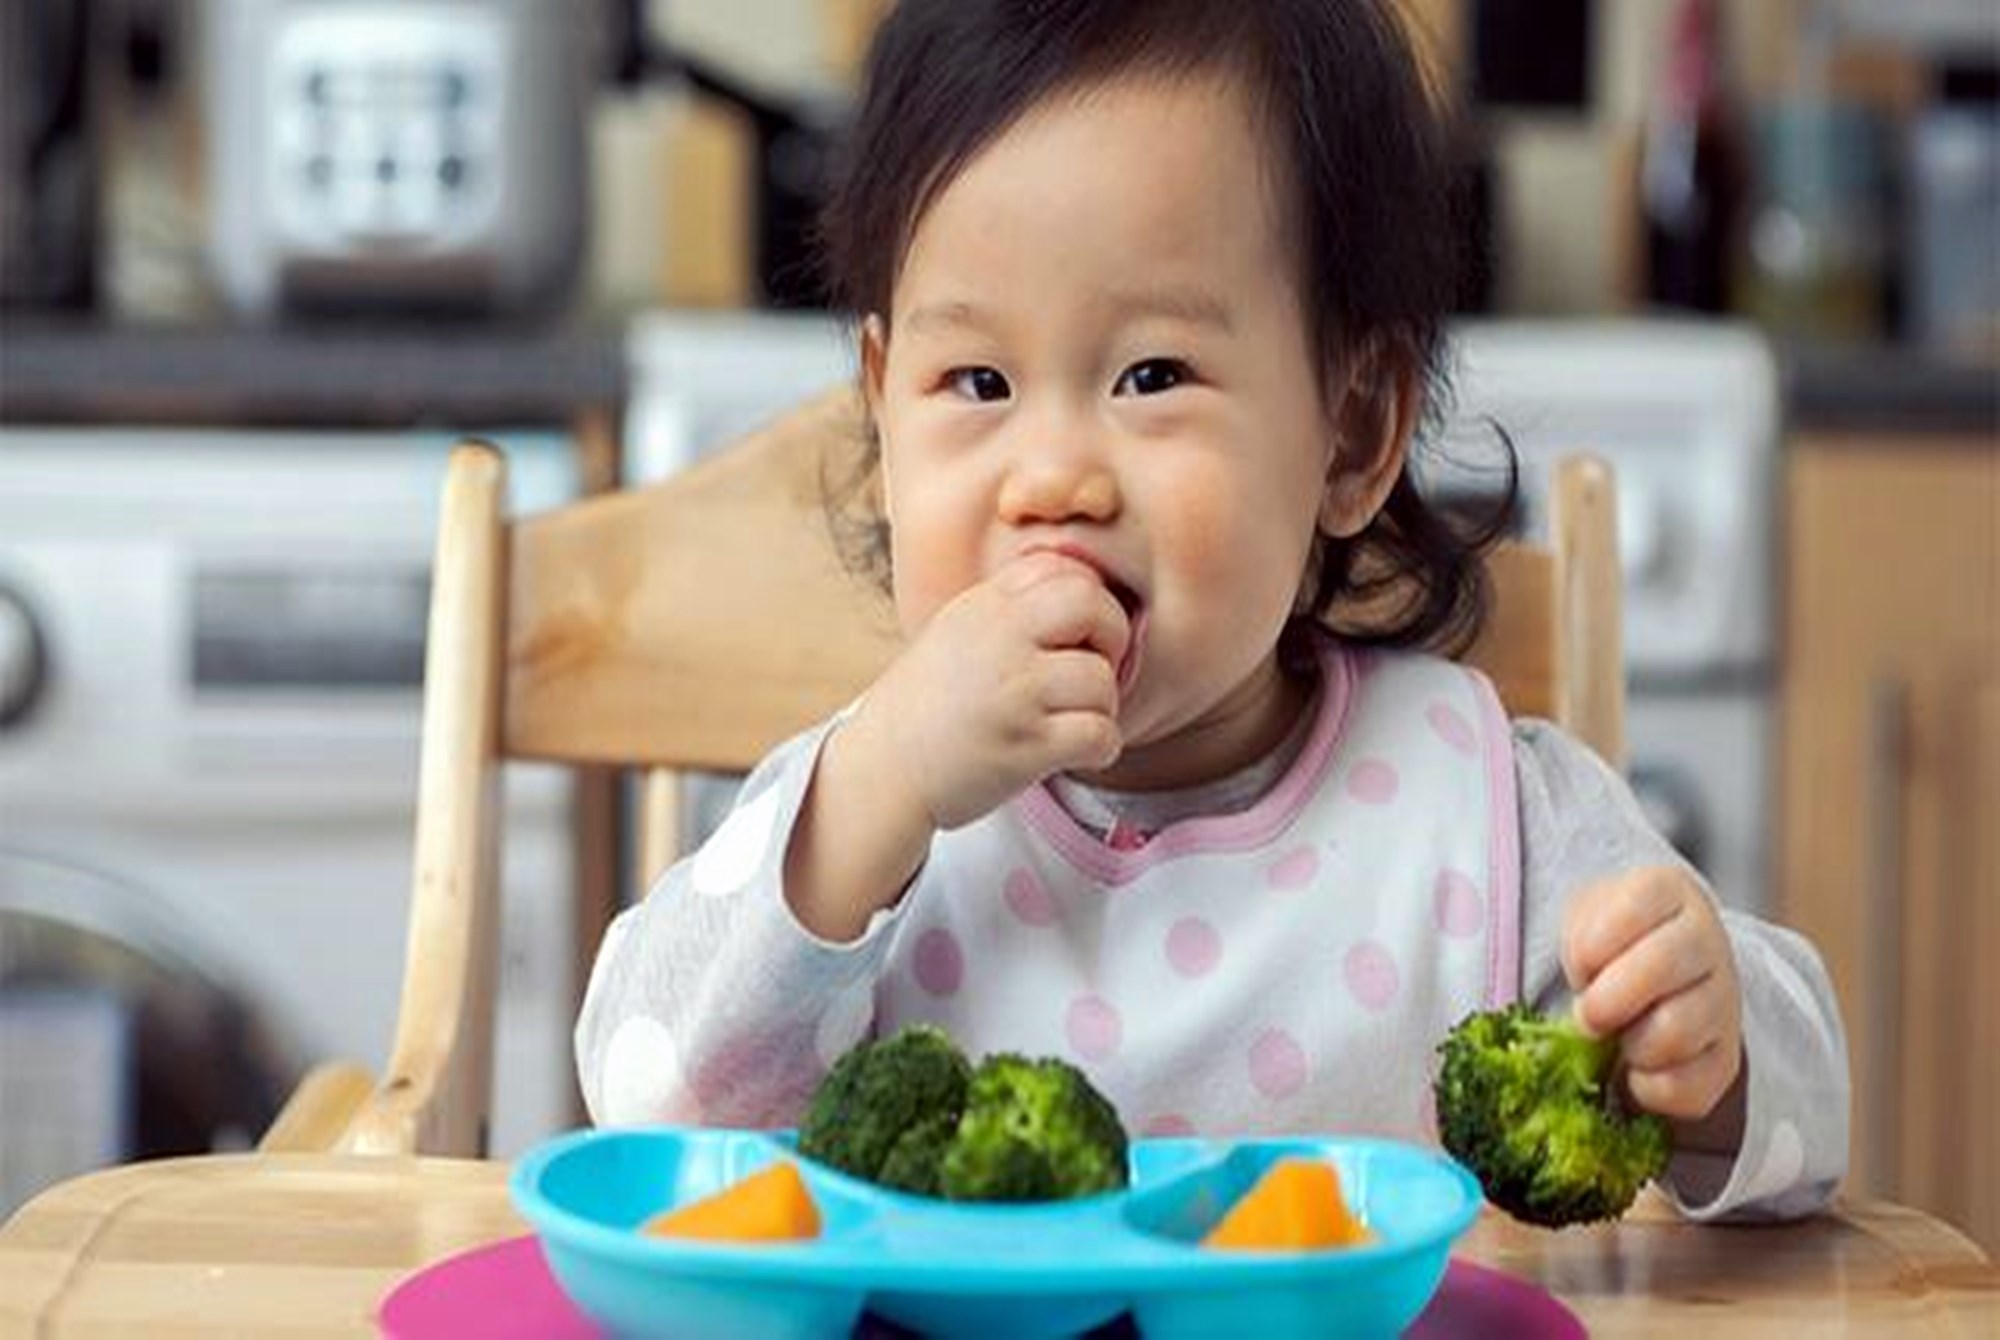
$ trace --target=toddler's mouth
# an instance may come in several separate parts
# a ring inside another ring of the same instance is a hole
[[[1105,579],[1107,588],[1123,609],[1128,619],[1128,642],[1116,668],[1116,682],[1121,695],[1127,693],[1136,679],[1139,671],[1146,620],[1144,602],[1137,592],[1116,579],[1107,575]]]

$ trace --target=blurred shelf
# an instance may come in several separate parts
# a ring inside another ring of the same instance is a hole
[[[622,328],[616,326],[394,325],[335,324],[306,327],[105,327],[83,320],[0,314],[0,423],[24,422],[478,427],[569,423],[581,410],[616,411],[625,402],[629,381]],[[1788,430],[2000,434],[2000,366],[1889,346],[1847,349],[1781,346]]]
[[[2000,365],[1889,346],[1844,349],[1797,346],[1780,349],[1789,431],[1936,434],[1960,435],[1974,441],[1982,432],[2000,444]]]
[[[8,313],[0,317],[0,422],[482,427],[568,424],[582,411],[617,411],[626,397],[623,332],[615,327],[342,324],[295,328],[104,327],[90,322]]]

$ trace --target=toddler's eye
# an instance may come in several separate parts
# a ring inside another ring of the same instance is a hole
[[[954,369],[947,375],[946,382],[949,388],[961,395],[978,402],[990,402],[1005,399],[1011,392],[1005,377],[995,369],[981,366]]]
[[[1165,358],[1153,358],[1136,363],[1121,375],[1114,389],[1114,394],[1157,395],[1184,383],[1189,379],[1189,370],[1186,364],[1177,359]]]

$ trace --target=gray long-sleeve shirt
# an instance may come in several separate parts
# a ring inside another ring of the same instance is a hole
[[[910,899],[877,915],[861,938],[847,945],[822,942],[793,919],[782,890],[783,852],[825,736],[835,723],[826,723],[776,750],[746,783],[732,822],[774,835],[764,844],[716,839],[665,874],[649,897],[616,919],[599,953],[575,1037],[582,1089],[594,1119],[605,1124],[650,1120],[780,1124],[793,1123],[828,1061],[871,1030],[882,976]],[[1725,907],[1721,916],[1735,953],[1742,993],[1748,1080],[1745,1132],[1736,1157],[1677,1153],[1664,1182],[1681,1211],[1696,1219],[1786,1217],[1808,1213],[1827,1202],[1847,1167],[1849,1084],[1845,1045],[1835,1002],[1819,956],[1803,937]],[[1686,864],[1646,823],[1627,785],[1588,749],[1545,722],[1515,721],[1511,741],[1519,816],[1521,998],[1545,1009],[1566,1008],[1569,994],[1560,963],[1560,934],[1569,900],[1594,882],[1634,867]],[[930,969],[947,974],[959,965],[936,959]]]

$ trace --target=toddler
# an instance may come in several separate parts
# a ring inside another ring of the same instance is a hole
[[[1473,527],[1430,511],[1405,467],[1412,440],[1445,404],[1445,319],[1456,273],[1444,135],[1389,0],[901,0],[879,33],[827,242],[834,278],[858,325],[883,553],[905,649],[856,704],[763,760],[718,832],[607,932],[576,1034],[583,1095],[599,1123],[793,1124],[830,1062],[859,1040],[920,1020],[941,1024],[969,1051],[1063,1055],[1084,1067],[1138,1134],[1369,1133],[1435,1143],[1429,1084],[1437,1041],[1466,1012],[1522,998],[1620,1038],[1629,1099],[1675,1127],[1667,1190],[1689,1215],[1797,1215],[1823,1204],[1846,1167],[1848,1081],[1843,1038],[1821,963],[1802,938],[1730,911],[1645,823],[1620,777],[1546,722],[1507,721],[1486,679],[1441,657],[1476,631],[1484,594],[1479,553],[1505,519]],[[1415,595],[1357,630],[1332,631],[1330,613],[1390,581]]]

